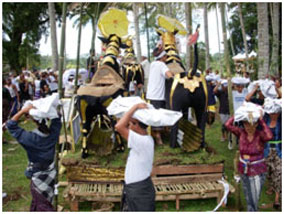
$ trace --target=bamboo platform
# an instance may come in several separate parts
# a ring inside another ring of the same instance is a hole
[[[201,165],[184,165],[178,166],[166,165],[153,167],[152,178],[156,192],[156,201],[176,201],[176,210],[179,210],[180,206],[180,200],[204,199],[207,198],[216,198],[218,203],[219,203],[224,193],[224,186],[217,181],[223,177],[223,164],[203,164]],[[123,187],[121,182],[113,180],[105,181],[76,181],[70,181],[64,192],[64,196],[70,203],[70,207],[72,211],[79,211],[79,202],[88,201],[113,202],[120,202]],[[230,190],[232,193],[235,189],[230,186]]]

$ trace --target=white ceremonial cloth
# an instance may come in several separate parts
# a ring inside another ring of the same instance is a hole
[[[248,78],[242,77],[233,77],[231,81],[233,84],[244,85],[248,84],[250,81]]]
[[[53,93],[52,95],[45,98],[43,98],[33,101],[30,100],[26,101],[23,107],[24,108],[30,104],[31,104],[36,108],[34,109],[30,109],[29,113],[35,120],[50,119],[58,118],[57,109],[57,107],[59,103],[59,94],[57,93]]]
[[[263,116],[263,110],[261,106],[250,102],[244,102],[236,111],[234,117],[234,121],[237,122],[241,121],[256,122],[260,117],[262,113]]]
[[[267,79],[261,79],[263,80],[259,80],[253,81],[253,82],[249,84],[248,89],[249,94],[254,88],[256,84],[258,84],[262,93],[265,96],[263,97],[277,98],[278,95],[276,91],[275,82],[271,80]]]
[[[171,126],[175,124],[182,116],[181,112],[174,111],[160,108],[161,109],[155,109],[152,104],[147,104],[148,108],[149,109],[140,109],[135,112],[133,116],[136,119],[147,125],[154,126]],[[128,111],[129,111],[132,106],[139,103],[147,103],[139,97],[138,96],[130,97],[123,97],[119,96],[111,102],[107,109],[109,115],[113,115],[119,118],[120,118]]]
[[[264,105],[263,107],[265,112],[269,114],[274,113],[278,113],[282,111],[282,99],[273,99],[268,97],[266,98],[265,99]]]

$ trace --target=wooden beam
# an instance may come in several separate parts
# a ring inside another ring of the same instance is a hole
[[[161,184],[165,183],[169,184],[188,183],[202,182],[206,182],[215,181],[221,179],[223,174],[221,173],[215,173],[211,174],[207,174],[193,175],[180,176],[162,177],[156,177],[152,178],[152,180],[155,185],[157,184]]]
[[[224,165],[222,164],[199,164],[197,165],[183,165],[175,166],[171,165],[155,166],[152,170],[152,176],[165,175],[180,175],[193,174],[212,173],[223,173],[224,167]]]

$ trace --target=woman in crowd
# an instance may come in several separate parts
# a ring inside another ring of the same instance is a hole
[[[11,78],[8,78],[4,83],[5,89],[6,87],[9,91],[11,98],[11,107],[10,105],[11,111],[10,116],[13,116],[18,110],[18,106],[20,102],[20,98],[16,87],[12,82]]]
[[[265,154],[266,162],[268,169],[268,173],[267,178],[272,186],[268,189],[267,194],[272,194],[274,191],[275,195],[274,204],[274,208],[276,209],[280,208],[280,195],[282,188],[282,115],[282,102],[278,99],[265,98],[264,109],[265,113],[264,119],[266,123],[269,127],[273,134],[273,139],[266,144],[265,149]]]
[[[25,172],[27,178],[31,179],[30,189],[32,196],[32,201],[30,211],[55,211],[52,205],[52,201],[54,196],[54,189],[56,172],[54,159],[55,155],[55,146],[58,141],[60,133],[61,125],[61,121],[59,117],[51,120],[51,124],[50,127],[47,126],[44,118],[41,122],[34,120],[38,128],[32,131],[27,131],[23,128],[19,127],[18,122],[22,115],[27,114],[33,108],[32,104],[22,109],[16,114],[7,123],[7,127],[12,136],[21,144],[26,151],[28,156],[29,164]]]
[[[257,211],[259,198],[260,198],[261,190],[265,180],[265,174],[267,170],[264,157],[264,147],[266,142],[272,139],[273,136],[271,131],[262,118],[262,111],[261,107],[256,105],[252,103],[245,103],[239,107],[234,116],[227,121],[225,125],[229,131],[236,135],[239,139],[239,148],[240,154],[238,166],[238,171],[240,175],[247,204],[247,211]],[[238,125],[235,124],[238,122]]]

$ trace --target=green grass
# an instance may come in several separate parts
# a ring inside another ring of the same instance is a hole
[[[3,203],[3,211],[29,211],[31,199],[29,188],[30,181],[23,175],[28,161],[24,149],[19,145],[3,144],[2,166],[3,170],[2,177],[2,184],[3,192],[6,192],[11,200],[7,202]],[[228,150],[227,146],[227,142],[220,142],[221,134],[221,125],[218,118],[210,128],[206,127],[206,143],[216,151],[216,155],[210,155],[204,151],[201,150],[193,153],[186,153],[177,148],[178,149],[172,149],[168,146],[158,147],[155,152],[155,160],[164,159],[171,159],[178,162],[180,164],[187,164],[195,162],[204,163],[216,163],[224,160],[225,170],[225,175],[228,181],[234,186],[234,181],[233,177],[234,173],[233,160],[235,156],[236,148],[232,150]],[[202,200],[189,200],[180,202],[180,211],[210,211],[214,209],[216,205],[216,199],[206,199]],[[92,156],[85,161],[97,161],[103,166],[109,165],[115,167],[124,166],[127,158],[128,152],[126,151],[123,153],[117,153],[113,155],[102,158],[96,158]],[[156,202],[156,211],[175,211],[175,202]],[[226,208],[220,208],[219,211],[236,211],[236,194],[230,194]],[[273,202],[273,196],[269,196],[265,194],[267,184],[265,184],[259,204],[267,204]],[[69,203],[65,201],[62,195],[64,188],[59,188],[59,204],[64,207],[64,211],[70,210]],[[91,211],[91,202],[80,203],[80,211]],[[31,130],[34,127],[30,121],[26,124],[20,123],[21,126]],[[15,141],[6,130],[3,135],[7,141]],[[76,153],[68,155],[68,158],[80,158],[80,152],[76,152]],[[242,190],[241,188],[241,200],[243,207],[243,211],[245,211],[245,202]],[[60,175],[58,180],[62,181],[66,180],[66,175]],[[115,205],[114,211],[119,211],[119,205],[117,202]],[[260,211],[276,211],[272,208],[268,209],[260,209]],[[76,145],[76,151],[80,151],[80,145]],[[171,154],[165,157],[165,153]]]

